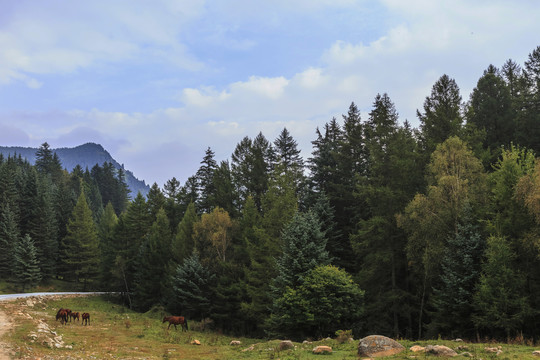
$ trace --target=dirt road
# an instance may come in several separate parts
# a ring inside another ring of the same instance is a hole
[[[5,333],[10,329],[11,325],[11,323],[8,318],[6,314],[0,309],[0,360],[6,360],[10,359],[10,348],[8,344],[2,341],[2,338]]]

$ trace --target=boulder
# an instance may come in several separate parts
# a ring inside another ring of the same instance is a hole
[[[358,355],[368,357],[375,357],[390,356],[401,352],[406,348],[394,340],[384,336],[378,335],[371,335],[359,340],[358,349]]]
[[[436,356],[449,357],[453,357],[458,355],[454,350],[442,345],[429,345],[425,347],[425,352]]]
[[[200,341],[196,339],[195,339],[191,341],[191,344],[194,345],[201,345]]]
[[[532,354],[533,356],[537,356],[540,357],[540,352],[538,349],[537,351],[533,351]]]
[[[317,346],[313,349],[313,353],[316,354],[331,354],[332,352],[332,348],[328,346]]]
[[[230,343],[230,345],[241,345],[241,342],[237,340],[232,340]]]
[[[278,346],[278,350],[281,351],[290,349],[294,348],[294,345],[291,340],[282,340]]]
[[[425,347],[424,347],[417,345],[415,345],[410,348],[410,351],[415,352],[425,352]]]

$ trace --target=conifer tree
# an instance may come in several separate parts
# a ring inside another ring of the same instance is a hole
[[[432,322],[429,326],[428,338],[440,334],[447,334],[454,338],[459,336],[473,339],[475,327],[472,321],[472,316],[474,312],[474,303],[473,298],[476,286],[480,276],[480,267],[484,246],[484,241],[481,237],[479,226],[474,224],[470,207],[466,206],[462,220],[458,226],[457,233],[450,236],[447,243],[447,247],[441,262],[442,271],[439,284],[435,286],[434,291]]]
[[[113,271],[112,268],[114,267],[117,254],[115,250],[115,233],[118,222],[118,218],[111,202],[109,202],[105,208],[99,220],[97,228],[100,246],[101,268],[101,281],[107,288],[109,283],[110,284]],[[122,282],[117,286],[113,287],[113,289],[122,288]]]
[[[298,190],[304,179],[304,162],[300,154],[301,151],[298,148],[298,143],[294,139],[286,128],[284,128],[274,142],[275,150],[278,163],[282,164],[284,169],[291,172],[293,175],[293,182]]]
[[[174,177],[165,183],[163,191],[166,199],[164,206],[164,208],[169,218],[171,229],[175,230],[182,218],[183,214],[185,210],[180,202],[179,196],[181,189],[181,185],[179,181]]]
[[[172,257],[176,264],[181,264],[184,259],[192,255],[195,246],[193,225],[198,221],[198,218],[195,210],[195,206],[192,201],[188,206],[181,221],[178,225],[176,234],[172,241],[171,252]]]
[[[326,239],[320,229],[320,224],[318,218],[311,212],[305,213],[296,213],[291,221],[285,228],[282,234],[283,252],[277,261],[278,276],[273,280],[273,292],[276,297],[284,291],[287,286],[293,288],[302,284],[307,273],[318,265],[324,265],[329,264],[330,260],[326,247]]]
[[[509,146],[514,137],[514,133],[515,125],[512,112],[512,103],[510,91],[498,71],[494,66],[490,65],[478,82],[471,94],[467,115],[467,125],[473,124],[479,129],[485,131],[486,136],[483,145],[484,149],[489,149],[493,154],[491,158],[491,163],[496,159],[501,145]]]
[[[515,254],[506,239],[500,236],[492,236],[487,240],[486,259],[482,266],[482,273],[478,287],[474,297],[474,302],[477,312],[473,319],[479,330],[493,338],[498,338],[507,340],[520,333],[524,326],[526,319],[532,314],[528,302],[524,295],[525,281],[523,274],[515,271]]]
[[[120,263],[125,271],[118,273],[119,277],[118,279],[124,283],[123,289],[127,288],[127,292],[133,291],[134,276],[138,267],[137,259],[142,244],[147,235],[152,223],[148,207],[143,195],[139,192],[135,199],[131,202],[126,211],[120,217],[117,226],[115,248],[117,256],[116,262]]]
[[[83,280],[85,291],[88,280],[93,281],[98,274],[98,268],[100,259],[99,248],[99,241],[96,228],[90,208],[88,206],[84,192],[81,192],[67,226],[67,235],[62,241],[62,249],[61,260],[65,265],[66,275],[74,275],[76,282]]]
[[[190,319],[201,320],[211,313],[211,301],[212,287],[215,281],[215,274],[212,274],[209,269],[203,266],[200,261],[197,252],[195,252],[184,259],[182,263],[175,268],[171,282],[174,289],[174,309],[184,314]]]
[[[218,166],[214,158],[215,154],[210,147],[208,147],[196,175],[198,181],[199,193],[199,208],[202,213],[210,213],[215,204],[215,192],[216,192],[214,180],[215,172]]]
[[[4,200],[0,206],[0,276],[5,279],[9,278],[13,271],[13,260],[14,248],[19,242],[19,231],[15,215],[10,206],[9,202],[5,200],[5,195],[3,195]]]
[[[214,206],[221,207],[230,214],[233,218],[237,217],[238,211],[238,195],[236,192],[233,181],[231,170],[228,161],[222,161],[217,169],[215,169],[213,179],[215,192],[214,197]]]
[[[417,111],[417,116],[420,121],[421,137],[425,153],[429,155],[435,150],[436,146],[452,136],[458,136],[462,125],[461,105],[462,99],[456,81],[445,74],[436,81],[432,88],[431,95],[425,99],[423,107],[424,112]]]
[[[59,243],[58,236],[58,228],[54,206],[52,190],[53,190],[53,185],[49,177],[41,177],[38,181],[38,194],[36,206],[37,206],[36,217],[33,223],[34,227],[32,240],[34,241],[37,251],[37,255],[40,260],[41,272],[43,278],[53,277],[57,272],[57,263]]]
[[[147,204],[148,210],[150,214],[150,217],[154,222],[160,209],[164,208],[166,200],[164,195],[156,182],[151,187],[147,195]]]
[[[19,239],[13,250],[13,263],[15,279],[18,284],[22,286],[23,293],[27,288],[35,285],[41,281],[41,276],[39,263],[35,246],[33,241],[27,233],[25,236]]]
[[[169,263],[171,242],[172,235],[171,235],[169,222],[164,210],[160,209],[157,214],[156,219],[152,225],[146,237],[142,243],[139,251],[137,268],[135,276],[134,300],[134,304],[140,311],[146,311],[156,304],[160,303],[166,294],[165,287],[168,283],[168,275],[167,271]]]

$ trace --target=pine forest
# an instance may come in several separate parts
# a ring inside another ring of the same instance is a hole
[[[536,338],[540,319],[540,164],[535,157],[540,153],[540,46],[530,53],[523,65],[510,60],[499,66],[489,65],[468,97],[464,98],[454,78],[443,74],[434,84],[417,111],[418,129],[399,119],[398,110],[387,93],[375,94],[369,113],[361,113],[353,101],[340,119],[332,118],[322,127],[314,129],[311,154],[302,154],[294,137],[285,127],[273,142],[262,134],[241,139],[228,159],[218,163],[210,145],[202,156],[198,171],[182,183],[173,176],[162,188],[154,183],[147,196],[129,193],[123,172],[106,162],[87,169],[77,166],[69,173],[46,142],[39,148],[34,166],[18,155],[0,157],[0,277],[18,286],[22,292],[55,278],[74,283],[81,289],[120,292],[127,306],[143,313],[158,306],[169,312],[207,323],[208,327],[225,333],[257,337],[322,338],[349,329],[357,337],[375,334],[411,339],[451,338],[504,340],[518,336]]]

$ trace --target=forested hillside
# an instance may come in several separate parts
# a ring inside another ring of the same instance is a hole
[[[123,165],[119,164],[101,145],[93,143],[87,143],[82,145],[71,148],[64,148],[50,149],[58,156],[63,168],[70,172],[78,165],[83,169],[92,168],[97,164],[102,165],[106,162],[113,164],[114,168],[123,170],[126,182],[132,197],[139,192],[146,196],[150,187],[144,181],[137,179],[131,171],[125,169]],[[35,164],[37,148],[23,147],[10,147],[0,146],[0,152],[4,157],[20,155],[32,164]]]
[[[0,275],[26,287],[55,276],[89,287],[123,292],[128,306],[142,312],[158,305],[194,320],[207,319],[208,326],[233,334],[281,336],[297,339],[324,337],[349,328],[358,336],[377,333],[394,337],[417,338],[536,338],[540,307],[540,165],[535,156],[540,153],[540,46],[521,65],[509,60],[500,67],[489,65],[465,100],[454,78],[442,74],[418,109],[419,128],[399,120],[397,109],[386,93],[375,94],[370,112],[362,115],[354,102],[340,119],[331,119],[321,128],[315,129],[312,152],[302,157],[294,137],[285,128],[274,141],[261,134],[240,140],[229,160],[217,162],[209,146],[196,173],[182,185],[173,175],[161,190],[155,183],[146,197],[139,195],[128,201],[124,176],[106,164],[85,171],[79,166],[65,173],[56,155],[44,145],[38,151],[35,166],[21,158],[5,157],[0,160]]]

